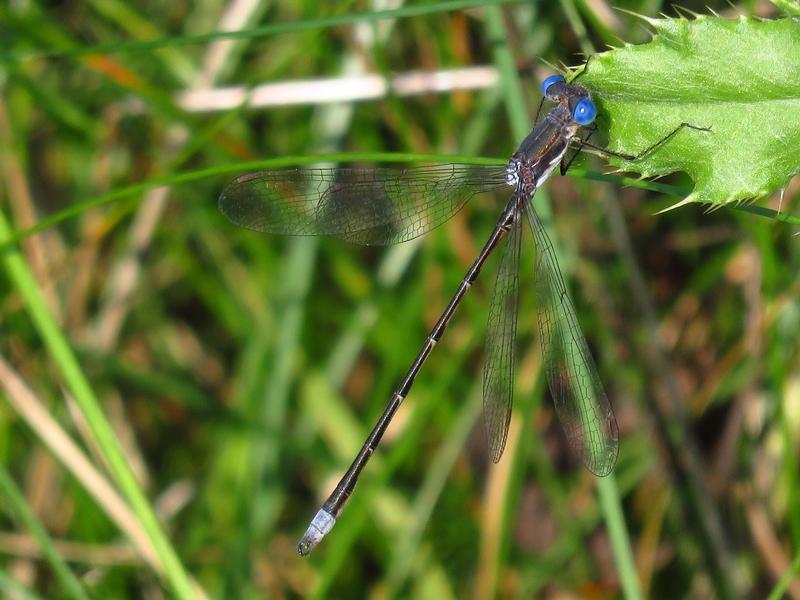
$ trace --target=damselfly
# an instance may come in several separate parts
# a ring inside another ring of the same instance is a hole
[[[618,453],[618,427],[578,322],[550,241],[531,202],[535,192],[560,164],[562,175],[577,152],[583,148],[633,161],[655,150],[683,128],[706,129],[684,123],[636,156],[611,152],[589,143],[597,110],[587,90],[555,74],[542,82],[542,96],[556,104],[534,127],[505,166],[451,164],[403,169],[303,168],[257,172],[240,176],[224,189],[218,203],[223,214],[235,224],[262,232],[293,235],[329,235],[363,245],[384,245],[406,241],[426,233],[449,219],[474,195],[508,185],[514,191],[488,239],[431,332],[348,470],[314,517],[297,547],[300,555],[306,556],[332,528],[365,466],[424,363],[445,330],[461,300],[477,278],[490,253],[504,245],[489,310],[486,339],[486,359],[483,375],[484,419],[492,461],[500,460],[508,433],[513,396],[514,352],[519,284],[519,264],[523,226],[526,220],[538,249],[535,270],[538,319],[546,376],[557,414],[571,446],[589,470],[601,477],[610,473]],[[571,146],[576,153],[566,159]]]

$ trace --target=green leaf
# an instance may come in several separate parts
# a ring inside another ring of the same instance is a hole
[[[649,43],[637,46],[630,45],[593,56],[577,81],[591,92],[598,107],[599,129],[608,133],[608,149],[635,156],[683,123],[712,128],[707,132],[683,128],[659,148],[635,161],[611,159],[616,166],[651,177],[683,170],[696,182],[693,192],[679,204],[695,201],[720,205],[731,202],[752,200],[783,188],[800,169],[800,23],[794,20],[760,21],[742,18],[735,20],[699,16],[694,19],[645,19],[657,32]]]

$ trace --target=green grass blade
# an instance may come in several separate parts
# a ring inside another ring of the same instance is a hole
[[[32,535],[36,540],[44,557],[50,565],[58,580],[62,589],[69,597],[82,600],[89,600],[89,597],[83,587],[58,552],[45,529],[30,509],[22,493],[17,486],[5,466],[0,463],[0,495],[4,500],[11,512]]]
[[[613,472],[611,475],[598,479],[598,494],[602,510],[608,530],[618,574],[623,587],[624,597],[630,599],[637,599],[642,598],[642,594],[632,552],[617,485]]]
[[[177,598],[195,598],[196,596],[188,577],[176,553],[163,532],[153,511],[139,485],[117,439],[99,404],[92,388],[85,376],[64,334],[50,313],[40,289],[19,250],[12,246],[6,246],[2,253],[2,262],[9,278],[23,298],[30,317],[82,413],[117,482],[151,540],[162,562],[165,577],[169,582]],[[11,229],[5,215],[0,212],[0,244],[11,238]]]
[[[182,185],[213,177],[226,176],[262,169],[275,169],[329,162],[345,163],[352,162],[376,162],[409,163],[458,162],[481,165],[504,164],[506,159],[482,157],[408,153],[324,153],[299,156],[289,156],[223,165],[159,177],[154,177],[140,183],[117,188],[112,191],[72,203],[67,207],[40,220],[36,225],[16,232],[5,241],[0,241],[0,249],[19,242],[33,234],[43,231],[65,221],[79,217],[92,208],[109,204],[136,196],[156,187]],[[570,170],[570,175],[669,194],[677,197],[684,196],[688,190],[677,186],[618,175],[598,173],[575,168]],[[735,209],[791,224],[800,225],[800,217],[762,207],[749,205],[736,205]],[[539,191],[536,196],[540,206],[544,204],[545,193]]]
[[[37,58],[70,57],[117,52],[136,52],[180,45],[196,44],[225,39],[255,39],[282,34],[319,29],[326,29],[363,22],[422,16],[436,13],[462,11],[471,8],[490,6],[515,2],[520,0],[451,0],[449,1],[416,5],[386,10],[333,16],[324,18],[287,22],[238,31],[222,31],[199,35],[175,36],[151,40],[133,41],[91,45],[59,50],[43,49],[24,53],[0,55],[0,62],[27,60]]]
[[[0,590],[7,593],[9,597],[19,598],[22,600],[40,600],[41,598],[18,582],[4,571],[0,568]]]
[[[213,177],[238,174],[261,169],[275,169],[329,162],[341,163],[356,162],[426,163],[443,162],[457,162],[480,165],[504,164],[507,159],[469,156],[411,153],[328,153],[282,157],[235,163],[158,177],[154,177],[140,183],[117,188],[112,191],[72,203],[67,207],[44,218],[31,227],[17,231],[4,241],[0,241],[0,250],[65,221],[79,217],[92,208],[109,204],[136,196],[156,187],[182,185]],[[619,175],[599,173],[573,167],[568,174],[578,177],[648,190],[679,197],[685,196],[689,191],[684,188],[664,183]],[[789,224],[800,225],[800,217],[759,206],[742,204],[731,207],[738,210]],[[537,201],[543,218],[549,213],[549,205],[543,190],[537,193]]]
[[[786,592],[792,581],[796,579],[797,575],[800,571],[800,553],[797,552],[791,564],[775,586],[768,597],[768,600],[779,600],[785,597]]]

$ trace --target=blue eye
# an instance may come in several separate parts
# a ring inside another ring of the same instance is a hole
[[[588,125],[595,119],[597,112],[596,107],[590,98],[582,98],[574,107],[572,115],[573,120],[578,124],[583,126]]]
[[[543,96],[547,96],[547,91],[550,86],[556,83],[564,83],[565,81],[564,77],[560,75],[551,75],[544,80],[541,85],[541,91]]]

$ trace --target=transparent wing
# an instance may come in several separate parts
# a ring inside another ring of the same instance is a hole
[[[492,165],[444,164],[404,169],[380,168],[302,168],[263,171],[240,176],[225,188],[219,198],[219,209],[231,222],[246,228],[269,233],[291,235],[328,235],[365,245],[384,245],[407,241],[427,232],[448,220],[475,194],[505,185],[505,167]]]
[[[600,476],[610,473],[615,463],[618,451],[618,426],[578,322],[557,263],[552,244],[532,206],[529,202],[526,206],[528,220],[537,246],[536,279],[537,307],[541,341],[548,383],[558,417],[572,447],[590,471]]]
[[[522,233],[521,214],[517,213],[515,221],[508,234],[496,279],[489,311],[486,338],[486,359],[483,375],[483,388],[484,420],[491,459],[496,463],[502,455],[507,437],[513,401],[514,375],[514,351],[517,321],[519,289],[519,263]]]

